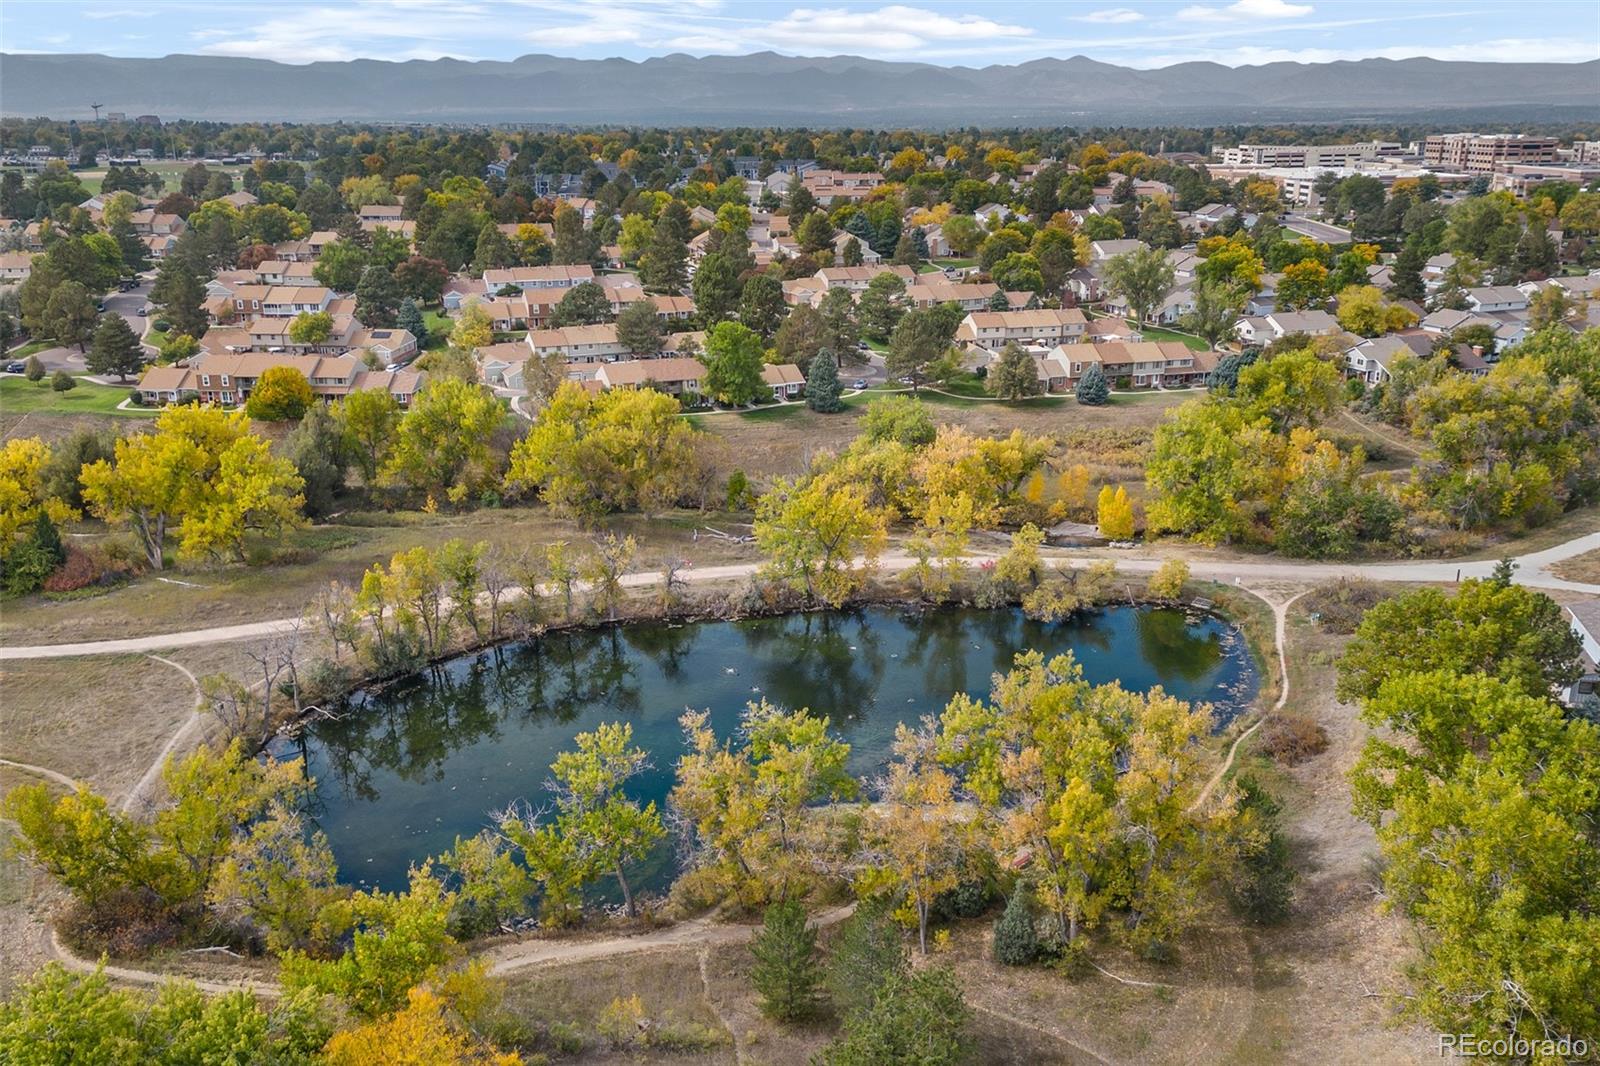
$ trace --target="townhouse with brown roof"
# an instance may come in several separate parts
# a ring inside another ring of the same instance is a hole
[[[998,285],[991,282],[952,282],[940,280],[925,281],[920,279],[908,285],[906,291],[906,300],[912,308],[928,308],[951,302],[957,303],[966,311],[983,311],[988,309],[995,294],[1001,291]]]
[[[564,289],[595,280],[594,268],[586,264],[572,265],[517,267],[485,270],[481,278],[488,293],[495,294],[507,287],[514,287],[525,291],[529,289]]]
[[[1098,364],[1107,380],[1124,387],[1187,387],[1203,384],[1206,377],[1217,366],[1218,354],[1213,351],[1193,351],[1181,342],[1144,342],[1123,343],[1080,343],[1060,346],[1037,361],[1041,379],[1052,392],[1074,387],[1089,364]]]
[[[590,362],[613,361],[632,354],[618,339],[615,323],[600,324],[529,331],[526,341],[530,353],[538,356],[557,355],[570,362]]]
[[[425,382],[427,375],[417,370],[375,371],[367,369],[360,359],[353,356],[294,355],[271,353],[209,353],[196,357],[189,366],[152,367],[145,372],[137,387],[143,402],[153,404],[176,402],[189,392],[198,396],[201,402],[227,406],[243,405],[258,380],[270,368],[290,365],[306,376],[314,395],[328,403],[358,391],[381,388],[389,391],[402,406],[407,405]]]
[[[1087,329],[1087,318],[1080,309],[1037,309],[1018,311],[981,311],[969,313],[957,328],[955,338],[957,345],[993,351],[1011,343],[1028,346],[1052,347],[1081,341]]]
[[[879,264],[874,266],[828,267],[818,270],[815,275],[825,289],[844,288],[854,293],[864,292],[873,278],[883,273],[892,273],[901,277],[909,286],[918,276],[914,268],[909,266]]]

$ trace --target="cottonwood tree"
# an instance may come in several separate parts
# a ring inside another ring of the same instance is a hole
[[[898,915],[916,926],[920,952],[926,956],[929,915],[936,897],[958,885],[967,860],[968,829],[958,810],[955,775],[939,763],[936,737],[930,721],[923,730],[914,730],[900,722],[897,726],[891,761],[880,786],[878,802],[864,814],[863,834],[866,844],[859,881],[863,894],[885,893],[898,904]]]
[[[989,703],[958,694],[941,716],[938,739],[940,761],[958,770],[980,808],[991,846],[1000,856],[1029,851],[1039,903],[1055,918],[1061,940],[1070,945],[1114,910],[1122,912],[1121,934],[1136,946],[1168,941],[1194,920],[1200,895],[1227,838],[1232,810],[1226,802],[1198,810],[1195,803],[1206,776],[1202,742],[1210,731],[1210,713],[1158,692],[1142,696],[1117,685],[1091,686],[1070,654],[1047,662],[1037,651],[1020,655],[1012,672],[999,677]]]
[[[999,358],[990,369],[988,379],[988,388],[991,394],[1003,399],[1014,401],[1042,393],[1043,387],[1032,357],[1015,343],[1008,343],[1002,350]]]
[[[1143,248],[1110,258],[1103,266],[1108,290],[1127,301],[1133,320],[1137,323],[1144,323],[1172,290],[1175,276],[1173,265],[1169,262],[1165,251],[1157,248]]]
[[[826,476],[814,476],[795,481],[778,478],[772,489],[757,500],[754,532],[757,544],[768,560],[764,570],[770,577],[802,590],[809,601],[818,599],[838,607],[863,583],[886,539],[886,517],[868,504],[864,491],[857,485],[838,483]],[[854,562],[859,555],[864,565],[858,569]]]
[[[631,535],[619,538],[613,533],[608,532],[595,541],[580,568],[581,575],[589,586],[591,607],[597,613],[603,613],[608,621],[615,621],[618,607],[626,596],[623,578],[637,551],[637,540]]]
[[[99,460],[82,468],[83,499],[94,513],[112,524],[132,526],[152,569],[162,569],[168,531],[174,528],[180,538],[179,555],[193,557],[230,552],[241,555],[246,532],[257,531],[271,535],[301,524],[301,480],[288,460],[271,456],[268,442],[253,433],[243,412],[226,413],[213,407],[182,406],[164,408],[151,432],[117,439],[114,461]]]
[[[626,867],[646,857],[665,833],[654,801],[642,805],[623,794],[629,780],[651,768],[649,753],[632,745],[632,726],[625,723],[604,723],[591,733],[580,733],[575,739],[576,751],[560,753],[551,765],[552,785],[557,810],[556,827],[562,835],[574,841],[592,876],[606,874],[615,876],[630,918],[638,913]]]
[[[706,890],[751,901],[780,897],[816,872],[806,866],[806,847],[815,803],[853,798],[858,788],[846,771],[850,747],[830,733],[828,719],[813,716],[806,710],[786,711],[764,700],[747,706],[741,717],[740,746],[718,741],[710,726],[708,712],[687,711],[680,719],[688,752],[679,759],[669,806],[692,855],[694,873]]]
[[[392,449],[381,473],[382,479],[428,493],[441,492],[454,504],[464,501],[489,460],[491,434],[505,416],[505,409],[489,390],[479,385],[452,378],[445,378],[432,382],[413,398],[410,408],[399,421]]]

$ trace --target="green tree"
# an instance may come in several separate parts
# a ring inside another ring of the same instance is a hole
[[[760,995],[762,1012],[784,1023],[802,1021],[814,1015],[820,1008],[819,988],[821,977],[816,957],[816,930],[808,926],[804,909],[798,901],[786,900],[768,905],[762,927],[750,946],[755,960],[751,973],[752,982]]]
[[[474,481],[488,473],[484,469],[490,456],[490,436],[505,415],[503,406],[486,388],[451,377],[432,382],[417,395],[399,423],[392,449],[381,475],[384,480],[399,483],[418,491],[443,492],[452,502],[459,503],[466,498]]]
[[[1519,585],[1467,578],[1453,596],[1434,588],[1420,589],[1381,602],[1367,611],[1339,662],[1338,698],[1349,703],[1373,698],[1388,679],[1409,672],[1436,671],[1484,674],[1498,679],[1531,696],[1545,698],[1555,688],[1573,681],[1579,673],[1580,645],[1561,608],[1545,594]]]
[[[1091,362],[1086,365],[1080,378],[1075,387],[1075,397],[1078,403],[1089,406],[1102,406],[1110,401],[1110,390],[1099,362]]]
[[[615,323],[619,342],[636,355],[651,355],[660,351],[665,337],[665,325],[659,316],[654,301],[647,299],[632,302],[623,309]]]
[[[820,351],[828,346],[829,332],[826,321],[822,313],[808,305],[803,304],[793,309],[778,328],[774,338],[774,347],[778,361],[796,365],[804,372],[809,371],[812,362]]]
[[[115,525],[131,525],[152,569],[161,570],[168,531],[175,528],[180,538],[180,556],[197,557],[228,551],[240,555],[247,530],[271,536],[300,523],[301,483],[290,462],[271,456],[267,442],[251,432],[244,412],[226,413],[215,408],[185,405],[165,408],[156,419],[154,432],[119,438],[114,462],[100,460],[82,468],[83,500],[96,515]]]
[[[640,275],[643,282],[650,288],[669,293],[681,293],[687,277],[688,239],[690,224],[688,210],[680,200],[674,199],[667,206],[655,222],[649,246],[642,257]]]
[[[1126,301],[1135,322],[1144,323],[1171,291],[1174,283],[1174,269],[1163,250],[1155,248],[1143,248],[1112,257],[1104,263],[1103,270],[1108,290]]]
[[[806,403],[809,408],[820,413],[836,413],[845,409],[841,397],[841,387],[838,375],[838,367],[831,351],[823,348],[811,362],[806,385]]]
[[[707,333],[702,361],[707,369],[702,385],[707,395],[721,404],[741,406],[752,403],[768,391],[761,374],[764,364],[760,337],[746,326],[732,322],[720,322]]]
[[[841,362],[863,362],[865,357],[858,347],[860,332],[856,317],[855,301],[849,292],[841,287],[828,290],[824,295],[819,309],[822,317],[826,340],[823,346],[830,348]]]
[[[1014,966],[1030,965],[1041,957],[1042,949],[1036,930],[1032,901],[1033,893],[1025,881],[1019,879],[1000,918],[994,922],[992,950],[995,960],[1003,965]]]
[[[856,310],[856,318],[864,335],[874,340],[886,341],[905,312],[904,305],[905,282],[896,274],[886,271],[873,277],[862,294]]]
[[[406,330],[415,338],[419,349],[423,348],[429,340],[429,332],[424,316],[412,297],[406,296],[401,301],[396,319],[397,328]]]
[[[86,360],[87,368],[94,374],[115,374],[122,380],[143,368],[144,360],[138,337],[120,314],[107,314],[96,329],[92,346]]]
[[[65,392],[76,388],[77,383],[75,378],[64,369],[55,371],[51,378],[51,386],[53,392]]]
[[[365,267],[355,291],[357,317],[368,327],[385,328],[395,326],[397,313],[403,296],[399,286],[388,269],[377,263]]]
[[[990,369],[987,382],[989,393],[1003,399],[1014,401],[1041,394],[1043,389],[1033,358],[1019,346],[1009,342],[1002,350],[999,357]]]
[[[326,343],[332,333],[333,323],[332,315],[325,311],[304,312],[295,316],[289,324],[289,339],[296,344],[314,346]]]
[[[209,325],[209,318],[204,309],[205,289],[185,256],[172,255],[164,262],[151,292],[152,301],[160,311],[160,317],[169,322],[172,332],[199,338],[204,335]]]
[[[876,399],[868,404],[860,423],[860,432],[863,439],[873,443],[892,441],[912,447],[933,443],[937,431],[927,405],[914,397],[900,395]]]
[[[846,1015],[868,1007],[891,977],[905,973],[909,966],[902,931],[892,919],[889,907],[881,902],[867,900],[860,903],[843,924],[830,952],[823,979],[830,1001],[836,1010]]]
[[[904,974],[891,974],[869,1007],[848,1015],[841,1037],[823,1051],[819,1061],[827,1066],[876,1066],[885,1062],[912,1066],[957,1066],[970,1060],[975,1046],[970,1030],[974,1014],[965,1001],[954,973],[948,967],[935,966]]]
[[[1297,427],[1315,427],[1332,415],[1339,405],[1342,391],[1342,377],[1337,366],[1320,358],[1313,349],[1305,348],[1278,354],[1253,363],[1239,372],[1236,396],[1245,406],[1247,417],[1266,417],[1277,432],[1286,432]]]
[[[781,281],[771,273],[761,272],[752,275],[744,284],[739,303],[739,320],[762,337],[765,342],[771,342],[785,318],[786,311]]]
[[[627,876],[627,866],[646,857],[666,833],[653,801],[644,805],[623,795],[627,781],[650,768],[649,753],[632,745],[632,726],[625,723],[603,723],[594,731],[576,736],[576,752],[562,752],[551,765],[557,809],[557,831],[575,843],[594,874],[607,873],[616,876],[630,918],[636,914],[633,892]]]
[[[1193,289],[1193,309],[1182,318],[1183,328],[1201,337],[1214,349],[1220,341],[1231,336],[1248,296],[1243,288],[1221,283],[1203,281]]]
[[[95,333],[97,318],[96,303],[86,287],[73,280],[66,280],[57,285],[50,295],[42,321],[43,331],[63,346],[76,345],[82,352]]]
[[[695,305],[703,321],[709,325],[719,323],[729,318],[736,309],[741,291],[737,269],[728,256],[719,252],[713,252],[702,258],[695,272],[692,287]]]
[[[773,578],[803,590],[808,600],[820,599],[833,606],[842,605],[864,580],[865,575],[855,567],[855,558],[862,555],[870,568],[885,540],[886,517],[868,504],[864,490],[858,485],[836,483],[828,477],[810,477],[794,482],[779,478],[772,489],[757,501],[754,532],[757,545],[767,558],[766,572]]]
[[[611,318],[611,301],[604,288],[596,282],[584,282],[567,289],[556,306],[552,320],[557,327],[600,324]]]
[[[942,358],[950,346],[950,337],[936,309],[920,309],[907,312],[894,327],[885,361],[888,374],[896,380],[909,380],[915,390],[926,380],[928,367]]]
[[[369,258],[365,249],[353,241],[340,239],[330,242],[324,247],[313,268],[313,276],[319,284],[340,293],[354,292],[361,281],[369,265]]]
[[[394,445],[402,411],[394,397],[386,388],[355,391],[338,403],[336,418],[346,447],[361,469],[365,483],[370,487],[374,485],[379,471],[383,468]]]

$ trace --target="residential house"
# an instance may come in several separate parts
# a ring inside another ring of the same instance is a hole
[[[1078,342],[1086,332],[1087,318],[1080,309],[1040,309],[1030,311],[970,312],[956,329],[955,341],[965,347],[996,350],[1010,343],[1031,346],[1053,347]]]
[[[596,279],[592,266],[582,265],[535,266],[485,270],[482,279],[486,292],[495,294],[508,286],[525,291],[529,289],[565,289]]]
[[[842,287],[854,293],[864,292],[873,278],[884,272],[897,274],[909,285],[916,280],[918,275],[913,267],[902,265],[879,265],[874,266],[838,267],[828,267],[817,271],[815,276],[822,284],[825,290]]]
[[[130,213],[129,220],[135,233],[143,235],[174,235],[182,233],[187,227],[186,221],[178,215],[169,213],[160,213],[150,207]]]
[[[867,242],[846,231],[842,231],[833,238],[832,243],[836,260],[843,262],[846,249],[852,240],[856,241],[860,248],[861,256],[861,266],[875,266],[883,262],[883,256],[871,248]]]
[[[1160,305],[1151,310],[1148,321],[1152,324],[1175,325],[1181,318],[1194,310],[1195,302],[1193,290],[1189,288],[1176,288],[1167,294]],[[1133,310],[1124,296],[1113,296],[1107,298],[1103,306],[1107,312],[1125,318],[1131,318]]]
[[[1215,352],[1197,352],[1178,342],[1081,343],[1059,346],[1039,361],[1038,367],[1042,380],[1050,391],[1060,391],[1075,386],[1088,366],[1097,364],[1106,378],[1120,387],[1190,387],[1204,383],[1206,376],[1215,368],[1218,358]]]
[[[959,304],[965,311],[988,311],[993,296],[1000,291],[999,286],[991,282],[977,282],[955,283],[942,280],[942,274],[919,276],[918,280],[907,286],[906,301],[913,308],[928,308],[951,302]],[[941,280],[922,280],[929,277]]]
[[[1345,350],[1345,369],[1348,376],[1360,379],[1371,387],[1391,380],[1393,363],[1400,358],[1417,354],[1400,336],[1386,335],[1375,338],[1363,339],[1357,344]]]
[[[25,252],[0,252],[0,283],[8,284],[24,281],[29,277],[31,270],[32,253]]]
[[[1491,286],[1470,288],[1464,291],[1464,297],[1469,309],[1474,312],[1525,311],[1529,306],[1529,298],[1521,289],[1513,286]]]
[[[651,360],[630,360],[606,363],[596,368],[595,379],[602,389],[653,387],[674,395],[698,394],[706,372],[702,363],[695,358],[671,357]]]
[[[400,205],[366,204],[361,207],[358,212],[358,218],[363,222],[370,220],[378,220],[401,221],[403,210]]]
[[[610,362],[632,354],[618,339],[615,324],[605,324],[546,329],[530,331],[525,341],[532,354],[541,356],[557,354],[569,362]]]
[[[354,392],[380,388],[389,391],[401,405],[407,405],[426,380],[424,373],[408,371],[371,371],[355,356],[297,355],[274,353],[205,353],[192,359],[189,366],[153,367],[146,371],[137,387],[143,401],[152,404],[175,402],[187,393],[197,394],[202,402],[228,406],[244,404],[259,378],[271,367],[289,366],[301,371],[310,383],[314,395],[325,401],[337,400]]]
[[[1135,239],[1115,239],[1113,240],[1101,240],[1091,242],[1091,262],[1103,262],[1114,257],[1136,251],[1146,250],[1148,246],[1145,242]]]
[[[332,291],[322,286],[270,286],[260,298],[259,313],[266,316],[292,317],[301,314],[327,310],[333,298]]]
[[[795,399],[803,394],[806,384],[806,379],[795,364],[766,364],[762,370],[762,379],[772,390],[774,399],[782,401]]]

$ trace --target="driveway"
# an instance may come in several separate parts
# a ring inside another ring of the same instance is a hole
[[[112,292],[103,299],[108,313],[121,314],[129,323],[136,335],[142,337],[149,319],[139,317],[136,312],[147,303],[153,280],[149,278],[141,278],[138,287],[127,292]],[[86,372],[85,355],[75,347],[58,347],[41,350],[36,354],[49,373],[62,368],[70,373],[79,374]],[[146,354],[154,356],[154,349],[146,346]]]

